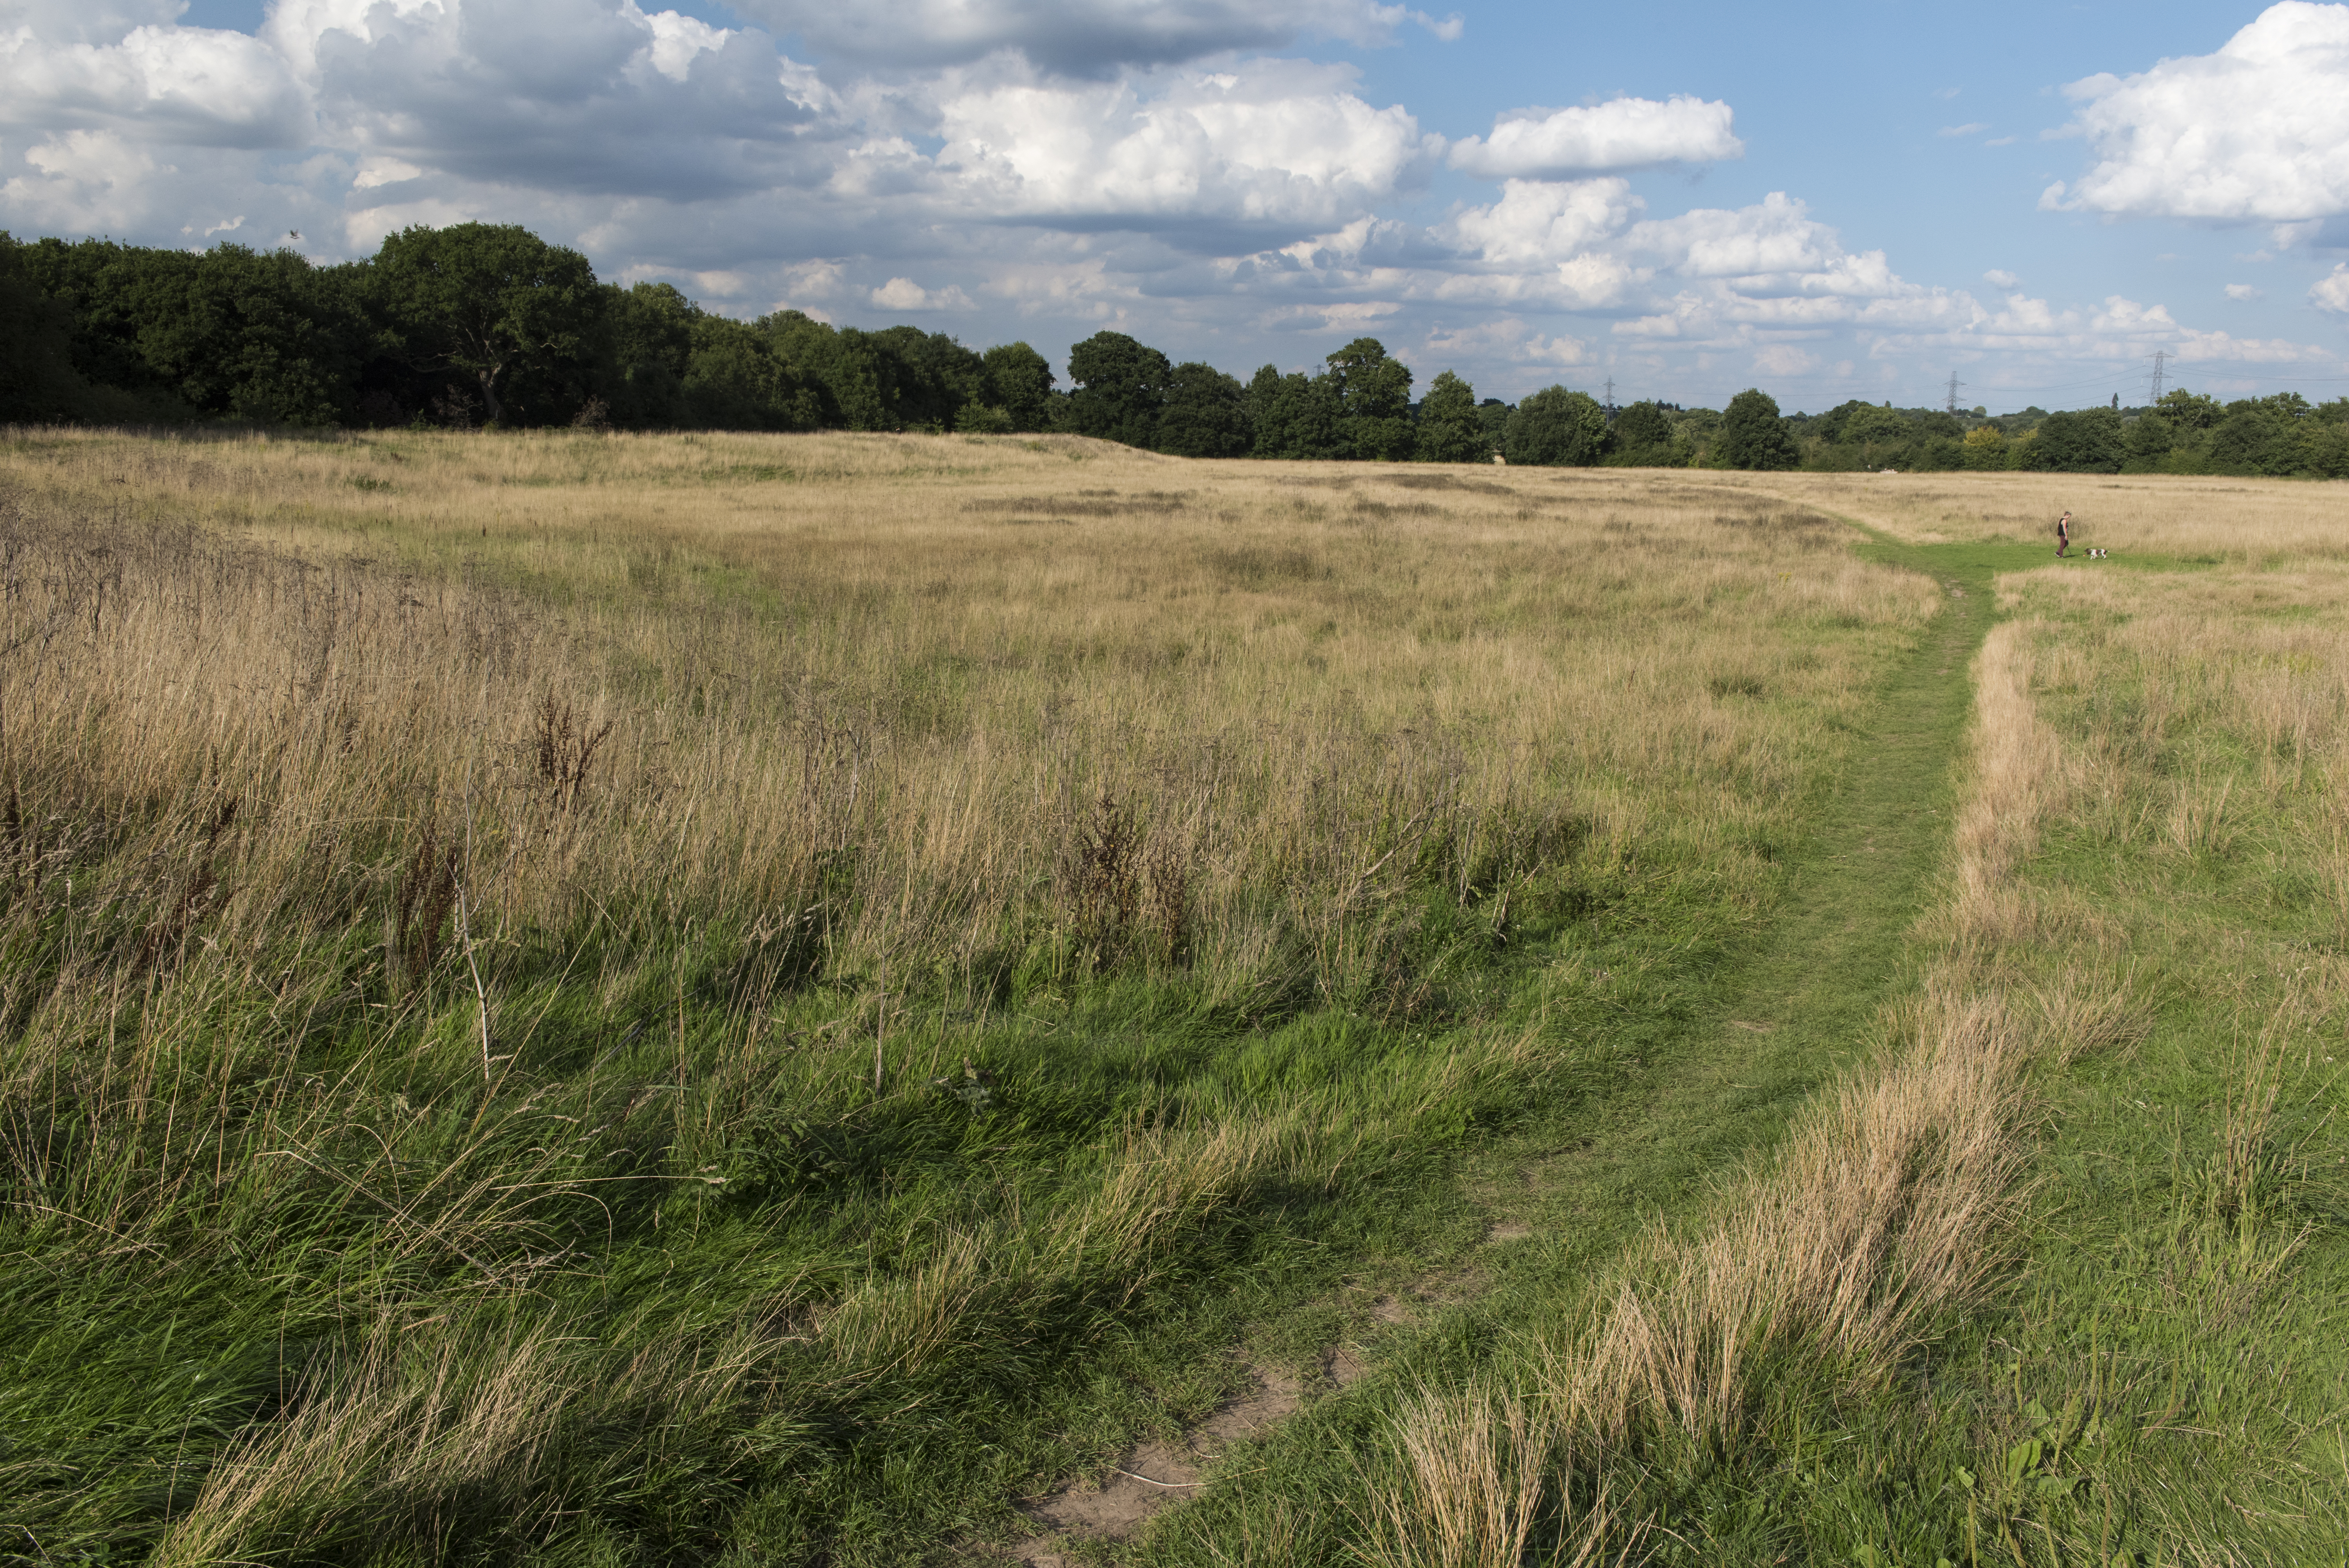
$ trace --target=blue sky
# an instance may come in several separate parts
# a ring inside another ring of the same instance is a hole
[[[1953,371],[1964,403],[1998,408],[2143,400],[2149,354],[2168,351],[2172,382],[2227,395],[2293,387],[2320,401],[2349,387],[2349,5],[1870,6],[1395,5],[1371,0],[0,0],[0,227],[174,244],[293,242],[321,261],[367,254],[386,231],[416,222],[515,221],[586,252],[607,278],[671,278],[712,308],[746,315],[789,304],[847,325],[909,321],[979,345],[1023,337],[1060,362],[1069,344],[1105,326],[1236,372],[1306,366],[1357,335],[1377,335],[1425,379],[1448,367],[1505,398],[1552,383],[1713,407],[1749,384],[1810,409],[1854,397],[1938,403]]]

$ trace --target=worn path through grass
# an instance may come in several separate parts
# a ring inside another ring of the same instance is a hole
[[[1341,1518],[1359,1490],[1358,1460],[1396,1400],[1422,1384],[1455,1385],[1516,1330],[1570,1311],[1650,1225],[1702,1205],[1744,1158],[1774,1146],[1811,1096],[1866,1047],[1881,1008],[1918,981],[1923,959],[1912,935],[1944,867],[1971,705],[1971,663],[1992,620],[1994,574],[2037,563],[2044,552],[2028,546],[1904,546],[1870,529],[1857,548],[1873,560],[1925,573],[1943,586],[1948,605],[1884,685],[1854,737],[1848,762],[1822,796],[1811,836],[1789,856],[1773,916],[1714,961],[1681,967],[1661,1007],[1650,985],[1610,1030],[1619,1072],[1599,1088],[1491,1150],[1463,1173],[1481,1200],[1485,1245],[1410,1286],[1420,1299],[1386,1307],[1360,1328],[1367,1367],[1341,1349],[1340,1382],[1361,1378],[1349,1397],[1315,1404],[1226,1462],[1229,1483],[1210,1485],[1143,1535],[1140,1561],[1222,1561],[1234,1544],[1286,1536],[1300,1517]],[[1310,1558],[1314,1545],[1296,1538],[1288,1549]]]
[[[1737,1157],[1775,1141],[1809,1095],[1857,1052],[1879,1008],[1918,977],[1911,932],[1930,894],[1951,833],[1955,772],[1972,707],[1970,664],[1993,617],[1993,575],[2038,560],[2033,546],[1904,546],[1870,529],[1862,554],[1932,575],[1948,595],[1947,608],[1887,683],[1865,721],[1808,841],[1790,858],[1775,917],[1713,972],[1684,1008],[1654,1022],[1640,1074],[1537,1169],[1494,1213],[1506,1234],[1522,1231],[1546,1275],[1560,1264],[1577,1274],[1623,1246],[1626,1229],[1704,1194]]]

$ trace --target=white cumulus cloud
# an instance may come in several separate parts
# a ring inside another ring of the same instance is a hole
[[[2074,123],[2097,156],[2094,166],[2067,188],[2059,182],[2042,197],[2043,207],[2227,222],[2290,222],[2349,212],[2349,5],[2284,0],[2264,11],[2214,54],[2164,60],[2148,71],[2124,77],[2106,74],[2075,83],[2065,90],[2081,103]]]
[[[285,60],[258,38],[234,31],[140,24],[111,38],[97,28],[97,41],[58,42],[24,27],[0,36],[0,123],[59,128],[136,127],[141,136],[197,146],[278,147],[297,145],[309,131],[305,97]]]
[[[1663,101],[1627,97],[1588,108],[1522,112],[1497,119],[1489,138],[1470,137],[1453,146],[1451,164],[1467,173],[1490,178],[1564,179],[1681,163],[1741,159],[1745,149],[1732,131],[1733,113],[1729,104],[1682,95]]]
[[[2336,263],[2333,272],[2314,284],[2309,291],[2309,300],[2319,309],[2333,313],[2349,314],[2349,263]]]
[[[890,311],[961,310],[970,308],[972,303],[967,293],[957,284],[936,290],[926,289],[906,277],[893,277],[884,284],[870,291],[869,298],[873,304]]]
[[[938,123],[946,142],[935,163],[950,180],[938,188],[942,199],[974,216],[1066,222],[1081,226],[1110,220],[1144,227],[1207,223],[1309,233],[1339,223],[1411,182],[1432,158],[1432,145],[1407,110],[1375,108],[1351,91],[1351,69],[1278,61],[1257,63],[1244,71],[1184,76],[1158,86],[1135,78],[1102,85],[1067,82],[994,86],[948,95],[938,106]]]
[[[1486,263],[1504,267],[1555,266],[1619,233],[1642,206],[1623,179],[1605,179],[1568,183],[1513,180],[1505,182],[1503,199],[1490,205],[1466,208],[1454,215],[1440,231],[1454,245]]]

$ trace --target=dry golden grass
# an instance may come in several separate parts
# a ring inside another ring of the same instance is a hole
[[[1547,1508],[1563,1508],[1574,1515],[1571,1500],[1557,1497],[1555,1450],[1561,1434],[1554,1407],[1508,1391],[1480,1387],[1459,1393],[1423,1388],[1403,1405],[1393,1423],[1405,1478],[1402,1487],[1374,1492],[1361,1558],[1379,1568],[1516,1568],[1525,1561],[1530,1540]],[[1599,1560],[1600,1545],[1619,1522],[1602,1497],[1576,1515],[1567,1528],[1578,1542],[1571,1555],[1561,1553],[1547,1560],[1568,1568]]]
[[[1082,442],[906,438],[453,438],[183,441],[43,433],[0,447],[0,1153],[17,1185],[12,1234],[91,1269],[202,1271],[264,1257],[336,1346],[294,1412],[233,1440],[160,1549],[174,1563],[253,1557],[458,1505],[512,1515],[517,1541],[637,1449],[577,1446],[612,1429],[712,1454],[791,1414],[782,1385],[837,1395],[936,1378],[1037,1304],[1144,1289],[1209,1217],[1262,1185],[1330,1191],[1364,1148],[1536,1067],[1560,1046],[1521,1026],[1465,1030],[1388,1073],[1295,1074],[1272,1087],[1216,1073],[1013,1181],[940,1188],[901,1213],[877,1202],[853,1269],[808,1237],[712,1320],[585,1324],[595,1252],[624,1200],[641,1235],[689,1247],[698,1212],[785,1118],[912,1115],[953,1055],[905,1027],[909,1001],[979,1014],[1012,991],[1046,1014],[1104,973],[1234,1022],[1325,1005],[1394,1016],[1424,1006],[1436,961],[1410,945],[1431,899],[1486,911],[1494,936],[1540,891],[1620,897],[1700,877],[1708,911],[1767,896],[1771,854],[1845,743],[1835,727],[1939,604],[1931,584],[1850,559],[1845,530],[1798,508],[1638,476],[1177,462]]]
[[[2035,1054],[2079,1048],[2059,1036],[2084,1022],[2112,1035],[2135,1022],[2130,998],[2041,1000],[2041,1030],[2031,1030],[1982,980],[2002,947],[2032,925],[2008,884],[2061,799],[2062,751],[2033,707],[2027,622],[1994,627],[1979,657],[1971,774],[1953,843],[1950,953],[1920,991],[1892,1011],[1878,1059],[1823,1096],[1776,1152],[1737,1181],[1693,1234],[1659,1233],[1623,1263],[1577,1338],[1537,1350],[1538,1433],[1528,1437],[1521,1394],[1426,1401],[1400,1438],[1405,1464],[1376,1504],[1384,1518],[1412,1519],[1446,1541],[1474,1528],[1481,1541],[1526,1508],[1527,1476],[1578,1475],[1600,1495],[1635,1486],[1640,1453],[1656,1430],[1673,1429],[1702,1452],[1728,1455],[1748,1433],[1764,1378],[1791,1367],[1865,1387],[1882,1387],[1932,1323],[1979,1291],[1997,1260],[1997,1237],[2014,1212],[2026,1150],[2020,1138],[2024,1071]],[[1596,1511],[1561,1524],[1562,1537],[1584,1556],[1622,1548],[1618,1520]],[[1530,1448],[1539,1452],[1514,1475],[1487,1461],[1466,1476],[1462,1459]],[[1430,1561],[1515,1562],[1505,1545]]]
[[[2032,942],[2038,935],[2036,907],[2014,882],[2015,865],[2036,847],[2040,824],[2061,799],[2067,779],[2056,737],[2038,720],[2031,693],[2030,640],[2039,626],[2030,621],[2007,621],[1991,630],[1974,663],[1975,707],[1978,730],[1974,784],[1960,811],[1956,830],[1955,885],[1947,916],[1959,954],[1971,960],[1986,961],[2002,948]]]
[[[1081,441],[898,438],[423,438],[160,442],[88,434],[19,440],[6,450],[9,759],[30,813],[59,825],[124,810],[178,827],[170,852],[212,941],[241,951],[326,884],[334,911],[419,896],[418,855],[454,845],[464,906],[490,954],[516,928],[644,930],[692,914],[752,928],[777,962],[974,969],[1050,926],[1070,961],[1178,954],[1232,998],[1298,984],[1359,996],[1391,965],[1392,892],[1436,856],[1469,882],[1510,880],[1569,841],[1602,859],[1660,838],[1707,853],[1762,831],[1801,788],[1825,718],[1849,710],[1895,634],[1931,614],[1928,586],[1849,560],[1832,528],[1774,502],[1734,505],[1672,480],[1326,465],[1186,464]]]
[[[2267,568],[2349,557],[2349,533],[2341,527],[2349,484],[2275,480],[2020,473],[1837,474],[1707,474],[1705,480],[1744,493],[1783,496],[1866,521],[1910,543],[1988,541],[2044,543],[2052,555],[2056,518],[2067,509],[2074,514],[2074,554],[2091,547],[2209,558]]]
[[[291,1377],[283,1392],[284,1416],[254,1427],[243,1442],[210,1468],[191,1502],[176,1515],[150,1560],[160,1565],[241,1562],[254,1542],[299,1532],[307,1520],[366,1496],[413,1538],[381,1540],[378,1550],[430,1550],[435,1499],[491,1491],[549,1519],[638,1467],[657,1461],[663,1420],[706,1420],[732,1403],[758,1349],[745,1336],[705,1349],[672,1342],[628,1357],[483,1312],[479,1322],[377,1323],[326,1376]],[[582,1465],[578,1447],[583,1430],[595,1433],[605,1451]]]
[[[1548,1357],[1547,1392],[1593,1469],[1640,1423],[1675,1426],[1705,1449],[1725,1451],[1746,1429],[1756,1377],[1793,1357],[1816,1356],[1858,1386],[1880,1383],[1935,1315],[1965,1299],[1985,1275],[1997,1223],[2011,1207],[2021,1152],[2013,1137],[2020,1077],[2029,1042],[1994,1000],[1937,985],[1911,1003],[1886,1062],[1833,1092],[1769,1165],[1738,1187],[1705,1230],[1687,1240],[1661,1234],[1625,1267],[1623,1281],[1584,1342]]]
[[[1954,836],[1946,902],[1921,927],[1945,951],[1922,989],[1890,1018],[1883,1059],[1823,1099],[1775,1157],[1735,1187],[1692,1235],[1660,1234],[1624,1267],[1579,1337],[1537,1357],[1538,1419],[1505,1389],[1416,1406],[1381,1505],[1392,1516],[1480,1524],[1515,1518],[1525,1479],[1488,1461],[1463,1480],[1463,1462],[1536,1434],[1546,1485],[1570,1474],[1595,1487],[1633,1483],[1654,1432],[1676,1429],[1704,1452],[1733,1453],[1758,1406],[1757,1381],[1785,1369],[1882,1386],[1929,1322],[1983,1287],[2023,1195],[2029,1078],[2034,1064],[2137,1048],[2156,1016],[2129,944],[2148,935],[2141,912],[2102,911],[2034,870],[2046,834],[2061,831],[2168,861],[2172,873],[2263,853],[2284,895],[2315,868],[2349,937],[2338,785],[2349,761],[2349,593],[2321,490],[2258,486],[2260,506],[2196,523],[2190,487],[2165,481],[2137,543],[2229,563],[2190,575],[2034,571],[1999,580],[2010,619],[1993,628],[1976,660],[1973,750]],[[2332,1072],[2313,1065],[2337,1032],[2349,965],[2297,943],[2201,931],[2209,967],[2190,984],[2255,989],[2253,969],[2294,965],[2227,1065],[2208,1161],[2183,1168],[2179,1215],[2163,1263],[2189,1320],[2215,1340],[2237,1334],[2313,1233],[2290,1210],[2295,1155],[2275,1130],[2282,1083],[2306,1096]],[[1954,513],[1948,494],[1883,504],[1896,480],[1798,477],[1768,485],[1921,539],[1995,537]],[[2241,1520],[2173,1505],[2167,1490],[2114,1480],[2193,1561],[2255,1561],[2219,1544]],[[1560,1528],[1579,1550],[1623,1549],[1619,1527],[1569,1519]],[[1991,480],[1983,491],[2017,495],[2051,481]],[[2297,1487],[2271,1456],[2266,1481]],[[1463,1561],[1510,1561],[1506,1546]]]

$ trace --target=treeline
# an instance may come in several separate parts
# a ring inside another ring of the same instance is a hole
[[[2148,408],[1960,414],[1847,402],[1824,414],[1785,417],[1766,393],[1748,389],[1719,411],[1651,401],[1609,409],[1586,394],[1554,386],[1508,406],[1447,370],[1414,399],[1413,373],[1372,337],[1356,338],[1309,376],[1264,366],[1247,383],[1202,362],[1179,363],[1128,335],[1103,331],[1070,349],[1071,387],[1024,341],[978,350],[917,327],[837,328],[790,309],[748,322],[707,312],[667,283],[603,284],[584,256],[514,226],[471,223],[392,234],[370,260],[320,268],[297,254],[226,244],[201,253],[82,241],[0,239],[0,421],[162,423],[220,419],[293,427],[388,426],[1073,432],[1181,456],[1510,463],[1823,469],[2024,469],[2349,477],[2349,397],[2313,407],[2293,393],[2227,404],[2179,390]]]
[[[1071,347],[1065,390],[1043,356],[1019,341],[976,352],[942,333],[836,328],[790,309],[748,322],[708,313],[667,283],[599,283],[585,257],[515,227],[472,223],[392,234],[369,261],[318,268],[289,250],[265,253],[229,243],[202,253],[91,241],[0,242],[0,420],[129,422],[232,419],[284,427],[524,427],[571,424],[635,429],[1068,431],[1185,456],[1410,459],[1590,463],[1640,450],[1654,460],[1687,462],[1694,452],[1654,408],[1614,418],[1588,396],[1556,387],[1507,407],[1447,372],[1414,401],[1412,371],[1368,337],[1330,355],[1314,377],[1263,367],[1247,385],[1205,363],[1179,364],[1125,335],[1104,332]]]
[[[0,418],[21,420],[239,420],[293,427],[600,425],[633,428],[1043,428],[1054,377],[1041,356],[1021,343],[974,353],[948,337],[905,325],[873,333],[833,327],[790,310],[748,323],[706,312],[667,284],[601,284],[585,257],[512,226],[467,224],[393,234],[369,261],[318,268],[289,250],[265,253],[230,244],[200,253],[89,241],[19,242],[0,234]]]
[[[2313,406],[2294,391],[2223,403],[2205,395],[2177,388],[2149,406],[2123,409],[2115,399],[2111,406],[2054,413],[2033,407],[2013,414],[1992,417],[1982,407],[1959,416],[1939,409],[1898,409],[1853,400],[1818,416],[1795,416],[1786,421],[1804,468],[1812,469],[2002,470],[2124,474],[2158,473],[2349,479],[2349,397]]]

